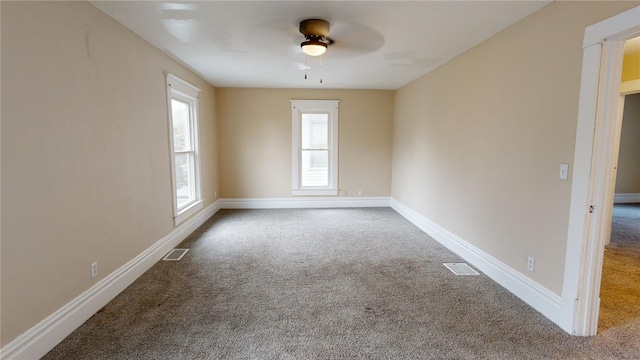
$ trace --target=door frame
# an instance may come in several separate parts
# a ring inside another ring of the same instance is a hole
[[[613,202],[613,195],[610,190],[613,172],[617,121],[620,102],[620,83],[624,42],[628,39],[640,35],[640,5],[586,28],[583,43],[583,60],[574,159],[565,269],[562,296],[561,326],[571,334],[583,336],[596,335],[599,309],[599,297],[604,245],[606,237],[608,208]]]

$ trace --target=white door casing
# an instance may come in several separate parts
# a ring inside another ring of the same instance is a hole
[[[620,81],[623,47],[626,40],[640,34],[640,5],[586,28],[583,44],[583,60],[573,172],[572,188],[565,268],[562,297],[562,328],[575,335],[587,336],[596,335],[599,306],[599,296],[604,244],[606,237],[608,209],[613,201],[613,195],[610,191],[615,154],[617,120],[620,98]]]

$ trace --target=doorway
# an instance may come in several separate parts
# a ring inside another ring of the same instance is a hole
[[[611,205],[613,201],[612,180],[615,148],[617,117],[621,110],[620,85],[624,44],[628,39],[640,36],[640,5],[629,10],[586,28],[583,44],[583,60],[574,161],[567,247],[561,309],[562,326],[574,335],[591,336],[596,334],[600,304],[600,290],[603,262],[603,250],[607,234]]]
[[[600,294],[601,303],[598,321],[598,334],[607,331],[617,331],[635,323],[640,323],[640,263],[640,140],[640,92],[640,88],[638,93],[625,95],[624,104],[618,151],[616,158],[617,169],[612,180],[615,190],[611,216],[610,237],[604,251],[603,265]],[[627,53],[630,40],[625,47],[625,59],[623,63],[623,81],[625,80],[624,70],[627,65]],[[640,48],[633,66],[640,72]],[[635,41],[640,45],[640,36]]]

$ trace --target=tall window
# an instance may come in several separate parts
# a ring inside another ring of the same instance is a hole
[[[198,118],[197,114],[199,89],[172,75],[166,74],[169,109],[169,127],[171,134],[170,138],[174,211],[174,224],[178,224],[202,208],[202,201],[200,187],[198,136]]]
[[[338,195],[338,100],[291,100],[292,114],[292,195]]]

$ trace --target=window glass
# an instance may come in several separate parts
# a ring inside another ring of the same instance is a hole
[[[174,151],[185,151],[191,149],[190,132],[190,124],[189,103],[172,98],[171,100],[171,104],[173,128]]]
[[[182,208],[185,205],[195,200],[195,187],[194,176],[193,161],[191,161],[191,153],[179,153],[175,155],[175,164],[177,200],[178,208]]]
[[[302,113],[302,149],[328,149],[328,114],[308,114]]]
[[[325,187],[329,185],[328,156],[328,150],[302,150],[301,179],[301,185],[304,187]]]

